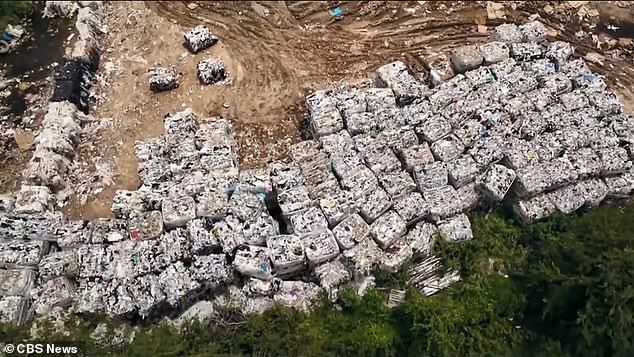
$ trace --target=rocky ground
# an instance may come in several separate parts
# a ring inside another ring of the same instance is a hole
[[[87,129],[72,171],[70,200],[63,211],[73,218],[110,217],[110,203],[116,189],[137,189],[139,182],[133,142],[162,134],[161,118],[167,113],[187,105],[202,115],[222,115],[234,122],[242,167],[261,167],[267,162],[285,155],[290,144],[299,141],[303,117],[303,98],[307,92],[332,82],[362,78],[382,64],[398,59],[403,60],[423,78],[429,64],[436,65],[441,53],[468,43],[485,41],[492,26],[505,22],[524,22],[530,19],[538,19],[548,25],[551,37],[571,42],[587,58],[594,70],[606,76],[626,107],[633,108],[629,89],[632,76],[632,44],[627,22],[634,8],[631,2],[622,1],[610,2],[430,2],[412,2],[206,2],[114,2],[107,5],[107,25],[106,44],[99,71],[99,79],[93,88],[95,103],[91,113],[97,120]],[[182,71],[184,80],[178,89],[163,94],[152,94],[147,85],[147,68],[156,64],[173,64]],[[226,64],[232,83],[224,86],[201,86],[195,76],[195,64],[206,56],[220,56]],[[183,46],[182,31],[197,24],[208,25],[221,41],[204,54],[190,55]],[[30,158],[29,150],[12,143],[9,151],[0,158],[3,163],[2,182],[17,182],[21,165]],[[339,5],[343,11],[342,16],[335,18],[327,11]],[[14,186],[4,184],[2,190],[14,190]]]

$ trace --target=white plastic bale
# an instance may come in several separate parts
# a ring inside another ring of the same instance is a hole
[[[483,200],[481,190],[477,186],[475,182],[472,182],[461,187],[457,189],[456,194],[459,200],[460,206],[462,212],[466,212],[475,209]]]
[[[394,273],[398,272],[403,265],[413,257],[413,249],[408,244],[405,240],[400,240],[393,245],[384,252],[379,263],[379,268],[390,273]]]
[[[351,214],[355,214],[357,211],[356,203],[353,196],[352,192],[344,190],[337,190],[334,192],[324,194],[319,200],[319,205],[330,227],[334,227]]]
[[[256,194],[243,190],[237,189],[231,196],[229,200],[229,212],[242,221],[251,221],[253,218],[258,216],[261,212],[265,211],[266,207],[264,201]]]
[[[462,209],[462,204],[457,192],[452,186],[446,185],[447,186],[442,186],[429,190],[423,191],[423,196],[430,207],[430,218],[433,220],[443,219],[460,213]]]
[[[481,187],[486,195],[495,202],[502,201],[506,195],[514,181],[516,177],[516,174],[514,170],[501,165],[492,165],[487,171],[476,179],[476,184]]]
[[[340,258],[332,261],[324,263],[318,266],[316,266],[313,272],[318,281],[320,286],[330,293],[335,292],[338,286],[351,280],[352,276]]]
[[[565,62],[574,54],[575,50],[574,46],[567,42],[559,41],[554,41],[549,43],[548,48],[546,52],[546,56],[554,61],[559,65]]]
[[[159,278],[155,275],[150,274],[135,278],[133,283],[129,284],[128,287],[129,293],[132,298],[135,307],[138,311],[141,317],[146,317],[155,311],[154,309],[166,300],[165,294],[161,289],[159,285]]]
[[[147,199],[146,191],[139,191],[117,190],[113,198],[112,203],[111,210],[117,218],[128,218],[131,212],[141,212],[150,209]]]
[[[181,75],[172,67],[153,67],[149,69],[149,84],[150,88],[153,92],[157,92],[171,90],[179,87],[181,79]]]
[[[608,190],[608,196],[615,198],[628,198],[634,190],[634,174],[631,172],[629,172],[624,174],[610,177],[603,178]]]
[[[193,254],[204,254],[221,250],[220,242],[218,240],[210,231],[208,227],[213,224],[204,219],[196,219],[192,220],[187,223],[188,236],[191,241],[191,249]]]
[[[476,140],[473,144],[471,148],[467,151],[474,159],[476,163],[483,167],[489,166],[493,163],[500,161],[503,157],[502,148],[499,142],[494,138],[484,138]]]
[[[404,169],[412,173],[415,167],[424,165],[432,163],[434,160],[433,154],[429,148],[429,144],[423,142],[422,144],[414,145],[416,146],[407,147],[397,150],[398,155],[406,168]]]
[[[343,252],[347,265],[349,265],[354,277],[361,277],[366,276],[371,273],[373,269],[377,266],[383,254],[383,252],[374,240],[370,239],[365,239],[350,249]]]
[[[304,186],[298,186],[291,189],[280,192],[278,196],[278,202],[282,211],[283,215],[290,215],[296,212],[303,210],[312,205],[312,201],[309,195],[308,189]]]
[[[75,278],[79,272],[79,264],[76,252],[74,251],[62,251],[51,253],[45,256],[40,260],[38,268],[39,276],[42,281],[46,281],[58,277],[62,277]]]
[[[342,131],[325,136],[321,137],[319,140],[321,144],[323,150],[330,155],[336,154],[337,152],[353,150],[354,148],[354,141],[346,129]]]
[[[291,146],[289,150],[292,161],[298,164],[302,163],[319,153],[319,142],[315,140],[305,140]]]
[[[268,280],[272,277],[271,272],[272,274],[271,264],[269,258],[270,254],[268,248],[256,246],[250,246],[246,245],[239,248],[236,253],[233,265],[238,272],[245,276],[253,277],[264,280]]]
[[[308,234],[319,230],[323,230],[328,228],[328,223],[320,208],[315,206],[313,206],[301,211],[297,212],[290,216],[289,219],[291,223],[293,229],[296,234]]]
[[[28,267],[37,266],[40,260],[48,251],[49,247],[49,243],[45,241],[31,241],[9,240],[0,242],[0,267]]]
[[[429,214],[430,210],[430,207],[419,192],[410,192],[394,199],[394,204],[393,208],[396,213],[405,220],[408,226],[413,224]]]
[[[366,222],[372,223],[392,206],[392,200],[385,190],[379,188],[370,194],[361,199],[359,210],[359,212]]]
[[[369,194],[375,190],[379,187],[379,181],[372,169],[365,168],[360,168],[352,175],[344,178],[341,182],[341,186],[345,189],[363,192],[365,195]]]
[[[215,239],[219,242],[224,252],[232,255],[236,247],[246,243],[246,242],[242,229],[242,224],[236,217],[229,215],[224,220],[214,223],[211,228],[210,231]]]
[[[451,55],[451,62],[454,70],[458,73],[463,73],[467,71],[475,69],[482,65],[484,61],[484,57],[478,46],[473,45],[469,45],[458,48],[453,51]]]
[[[521,62],[525,62],[532,61],[536,59],[543,58],[544,52],[542,48],[539,44],[535,43],[514,43],[510,45],[511,57],[517,61]]]
[[[301,174],[301,169],[296,164],[280,162],[274,162],[268,165],[272,184],[280,191],[285,191],[304,184],[305,180]]]
[[[268,237],[279,234],[279,224],[267,212],[263,212],[252,221],[243,223],[243,234],[247,244],[254,245],[265,245]]]
[[[401,162],[391,148],[387,147],[380,150],[367,152],[364,154],[365,164],[369,167],[371,171],[377,174],[381,172],[385,173],[398,171],[401,170]]]
[[[480,51],[484,57],[484,65],[490,65],[494,63],[500,62],[508,58],[509,58],[510,52],[509,46],[505,43],[500,41],[493,41],[495,42],[490,42],[480,45]]]
[[[539,79],[556,73],[556,64],[552,62],[547,57],[542,59],[538,59],[534,61],[522,63],[522,67],[526,74],[531,74]]]
[[[436,161],[423,166],[418,166],[414,168],[413,174],[419,189],[421,192],[443,186],[447,185],[449,180],[447,164],[441,161]]]
[[[351,152],[348,154],[346,154],[335,157],[332,157],[332,169],[334,174],[338,179],[342,181],[346,179],[354,176],[359,171],[366,169],[363,158],[359,154],[355,152]]]
[[[532,22],[525,23],[519,26],[519,29],[523,37],[523,41],[528,42],[541,42],[546,39],[547,31],[546,27],[542,23],[538,21],[530,21]]]
[[[570,214],[581,208],[585,204],[585,200],[583,196],[583,191],[581,186],[577,184],[571,184],[571,185],[557,189],[548,193],[547,195],[548,197],[559,211],[565,214]]]
[[[518,26],[512,23],[505,24],[499,25],[493,29],[493,32],[490,37],[488,41],[498,41],[508,43],[518,43],[523,41],[524,37],[521,30],[518,27]]]
[[[182,299],[186,297],[190,293],[200,288],[201,284],[192,278],[189,269],[184,266],[182,262],[178,262],[172,265],[171,265],[158,276],[158,283],[160,288],[165,294],[167,302],[174,307],[178,306]]]
[[[347,121],[348,117],[353,114],[366,112],[367,108],[367,105],[365,93],[364,91],[358,88],[348,88],[336,92],[335,95],[337,99],[337,104],[344,118],[344,121]]]
[[[197,53],[208,48],[212,46],[218,42],[218,38],[212,34],[212,33],[208,28],[203,25],[199,25],[195,27],[184,33],[184,38],[188,48],[193,53]]]
[[[22,185],[16,196],[14,211],[17,213],[24,213],[29,214],[43,212],[49,210],[51,207],[52,201],[51,190],[45,186],[38,186]]]
[[[399,150],[403,148],[414,146],[419,144],[418,138],[415,132],[412,127],[406,126],[395,127],[387,128],[380,133],[379,137],[381,141],[386,143],[387,146],[395,150]]]
[[[282,281],[279,291],[273,296],[273,302],[280,304],[305,312],[309,311],[311,305],[317,300],[320,288],[314,284],[301,281]]]
[[[0,323],[7,324],[22,325],[26,322],[30,305],[30,301],[28,298],[20,296],[6,296],[0,298]]]
[[[495,81],[496,79],[494,72],[492,71],[490,67],[485,66],[479,67],[475,69],[465,72],[465,76],[471,81],[473,82],[474,86],[479,87],[485,84],[490,83]]]
[[[39,289],[40,293],[35,300],[33,306],[34,310],[37,315],[44,315],[50,312],[55,307],[60,307],[64,308],[70,306],[72,303],[73,298],[75,294],[75,286],[67,277],[58,277],[45,282]]]
[[[405,119],[405,123],[410,126],[416,126],[423,122],[427,121],[432,116],[431,105],[429,101],[425,99],[420,99],[422,100],[417,100],[402,109],[402,112]]]
[[[381,185],[391,197],[396,198],[409,193],[415,190],[418,187],[410,175],[410,174],[405,171],[393,171],[395,172],[381,173],[378,174],[379,181]]]
[[[128,227],[130,232],[131,238],[141,240],[154,239],[160,236],[163,231],[163,218],[160,211],[147,211],[149,212],[136,213],[130,216]]]
[[[598,149],[596,152],[602,162],[602,166],[601,175],[607,176],[616,174],[625,173],[629,171],[632,167],[632,161],[629,161],[629,157],[627,152],[624,148],[618,147],[613,148],[606,148]]]
[[[211,58],[199,62],[197,65],[197,77],[201,83],[207,85],[221,83],[227,79],[227,74],[223,60],[220,58]]]
[[[385,65],[377,69],[377,78],[375,82],[381,86],[391,88],[394,92],[396,98],[399,105],[403,106],[409,104],[413,101],[426,95],[429,89],[424,85],[416,80],[409,72],[406,65],[402,61],[397,61]]]
[[[52,151],[44,150],[38,151],[36,150],[23,171],[22,175],[26,184],[33,185],[47,186],[55,190],[60,190],[66,186],[66,182],[65,178],[71,163],[69,159]]]
[[[539,146],[535,143],[517,138],[513,138],[506,142],[504,154],[505,165],[513,169],[518,170],[527,167],[536,166],[539,162]]]
[[[482,170],[482,169],[475,161],[471,156],[467,154],[462,156],[451,162],[447,164],[447,169],[448,173],[449,181],[454,188],[459,188],[473,181],[476,177]]]
[[[620,140],[612,128],[608,127],[601,127],[597,128],[592,128],[589,130],[585,131],[587,138],[590,143],[590,147],[597,149],[608,149],[617,147],[620,144]]]
[[[579,110],[590,105],[589,101],[585,94],[578,90],[569,93],[561,94],[560,99],[566,109],[566,110],[570,111]]]
[[[376,113],[368,112],[361,112],[359,113],[352,113],[348,114],[345,120],[346,127],[352,136],[364,133],[370,133],[375,132],[379,129],[378,120]]]
[[[208,217],[214,219],[220,219],[226,215],[228,211],[228,197],[225,191],[221,189],[211,191],[203,192],[196,195],[196,217]]]
[[[575,181],[578,177],[578,172],[568,158],[561,157],[540,164],[533,167],[524,168],[517,171],[517,175],[519,194],[525,197],[530,197],[551,189],[564,186],[571,182]]]
[[[438,231],[437,227],[433,223],[425,221],[420,221],[415,226],[410,229],[403,239],[412,249],[414,254],[422,256],[431,255]]]
[[[330,174],[327,180],[317,185],[308,186],[309,190],[310,197],[317,202],[323,198],[327,198],[328,196],[333,194],[339,191],[340,187],[334,175]]]
[[[166,228],[171,228],[185,226],[188,221],[196,218],[196,206],[193,198],[188,196],[179,198],[163,200],[161,206],[164,224]]]
[[[184,228],[177,228],[163,234],[157,241],[158,247],[160,254],[159,258],[151,258],[155,260],[154,264],[165,263],[156,260],[161,260],[168,261],[173,263],[179,261],[191,259],[192,252],[191,251],[192,243],[188,236],[188,231]],[[136,242],[138,247],[145,247],[149,250],[154,245],[150,242]]]
[[[5,213],[9,213],[13,211],[15,204],[15,199],[16,198],[11,195],[7,194],[4,194],[0,195],[0,214]]]
[[[366,90],[366,94],[367,108],[368,112],[376,112],[384,109],[396,107],[396,97],[392,89],[388,88],[371,88]]]
[[[521,221],[527,224],[549,217],[555,212],[556,208],[547,194],[541,194],[529,199],[517,201],[513,206],[513,211]]]
[[[28,296],[30,290],[35,283],[35,272],[30,269],[0,269],[0,296]]]
[[[300,237],[302,245],[304,248],[309,265],[313,267],[336,258],[340,252],[339,247],[333,234],[330,230],[324,229],[326,230],[319,230]]]
[[[514,58],[509,58],[499,62],[491,65],[490,67],[492,68],[498,79],[503,79],[507,75],[521,68],[521,63],[517,62]]]
[[[504,80],[509,86],[512,93],[527,93],[539,87],[539,83],[536,77],[531,74],[521,70],[519,70],[505,76]]]
[[[267,238],[266,243],[275,272],[277,276],[283,275],[286,276],[290,274],[297,273],[303,270],[306,259],[304,249],[298,235],[275,235]]]
[[[607,84],[603,78],[605,77],[594,74],[584,74],[572,79],[573,84],[578,88],[580,88],[587,92],[599,92],[608,90]]]
[[[451,126],[448,120],[442,116],[437,114],[427,121],[422,123],[414,129],[416,133],[421,136],[421,138],[429,143],[432,143],[442,138],[447,135],[451,132]]]
[[[473,239],[473,233],[471,228],[471,224],[468,218],[465,214],[460,214],[441,221],[438,225],[439,232],[441,236],[447,240],[456,242],[465,241]]]
[[[341,250],[344,251],[351,248],[358,243],[369,238],[370,230],[370,226],[364,221],[362,217],[357,214],[352,214],[345,219],[335,227],[332,230],[334,236]]]
[[[605,91],[593,91],[590,93],[588,93],[588,98],[591,104],[597,108],[604,115],[614,115],[622,113],[622,105],[614,93],[609,92]]]
[[[384,249],[389,248],[406,233],[406,221],[393,210],[389,210],[374,221],[370,226],[370,233],[379,246]]]

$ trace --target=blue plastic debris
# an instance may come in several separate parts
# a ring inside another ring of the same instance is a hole
[[[337,7],[329,10],[330,15],[334,17],[341,16],[343,13],[343,9],[342,11],[341,7]]]

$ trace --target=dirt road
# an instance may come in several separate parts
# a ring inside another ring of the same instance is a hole
[[[260,166],[283,155],[290,144],[300,140],[299,128],[302,117],[302,102],[307,91],[338,81],[361,79],[380,65],[396,59],[404,59],[414,72],[424,73],[427,60],[436,54],[467,43],[484,41],[490,27],[507,21],[522,22],[537,18],[550,26],[554,37],[574,43],[582,52],[599,51],[589,34],[578,36],[584,22],[569,18],[569,11],[547,11],[543,3],[532,5],[528,2],[505,2],[506,19],[489,19],[485,2],[346,2],[341,5],[343,17],[337,21],[327,12],[336,2],[147,2],[114,2],[109,5],[107,44],[100,71],[104,77],[96,89],[101,99],[92,113],[98,118],[112,118],[110,126],[87,138],[79,159],[88,161],[97,154],[111,162],[116,173],[115,183],[84,204],[76,200],[65,209],[70,216],[89,218],[109,216],[110,201],[116,188],[136,189],[138,185],[134,141],[159,135],[162,131],[162,117],[187,105],[201,115],[222,115],[232,120],[236,128],[242,167]],[[184,74],[184,81],[178,89],[163,94],[150,94],[147,84],[147,67],[157,64],[174,64]],[[201,86],[195,78],[195,66],[199,60],[212,56],[220,56],[227,66],[233,84],[224,86]],[[209,50],[193,56],[183,48],[182,30],[204,23],[219,37],[220,43]],[[613,84],[631,85],[634,72],[622,55],[615,58],[606,57],[602,65],[595,65],[595,70],[607,75]]]

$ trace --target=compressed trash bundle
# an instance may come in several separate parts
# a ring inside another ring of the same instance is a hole
[[[51,190],[45,186],[40,186],[22,185],[18,193],[17,193],[14,210],[17,213],[32,214],[47,211],[51,208],[52,201]]]
[[[370,231],[373,238],[381,248],[386,249],[392,245],[406,233],[406,221],[391,209],[382,215],[370,225]]]
[[[426,256],[431,254],[438,230],[434,224],[426,221],[421,221],[411,228],[403,238],[403,241],[407,243],[412,249],[414,254],[421,256]]]
[[[291,215],[289,219],[293,228],[294,232],[297,234],[308,234],[319,230],[328,229],[328,223],[320,208],[315,206],[313,206],[301,211],[294,213],[296,214]]]
[[[233,268],[228,263],[225,254],[212,254],[208,255],[194,256],[194,259],[189,269],[193,278],[197,280],[204,285],[213,289],[217,288],[220,285],[228,283],[233,280]]]
[[[163,231],[163,217],[160,211],[145,211],[147,212],[134,213],[130,216],[128,226],[131,239],[138,240],[154,239],[160,236]]]
[[[29,292],[35,281],[35,272],[30,269],[0,269],[0,296],[28,296]]]
[[[300,237],[296,235],[273,235],[266,238],[266,243],[276,276],[287,276],[291,274],[297,273],[303,270],[306,259],[304,249]]]
[[[378,188],[368,195],[361,199],[361,204],[359,208],[359,212],[360,214],[366,222],[371,223],[375,221],[378,218],[392,206],[392,199],[383,188]]]
[[[196,206],[193,198],[188,196],[177,198],[169,198],[162,201],[161,208],[164,223],[166,228],[185,226],[188,221],[196,218]]]
[[[346,263],[355,278],[358,277],[367,276],[378,264],[381,259],[383,252],[374,240],[370,239],[363,240],[353,247],[343,252]]]
[[[336,240],[332,232],[326,228],[321,230],[313,230],[310,234],[302,235],[300,238],[306,254],[306,257],[310,266],[315,266],[331,260],[338,256],[340,251]]]
[[[379,172],[377,176],[378,176],[380,184],[392,198],[397,198],[403,195],[405,195],[417,189],[417,185],[412,178],[408,172],[404,171],[395,171],[393,172]]]
[[[268,213],[263,212],[250,222],[244,222],[242,231],[247,244],[265,246],[267,237],[279,234],[279,223],[272,218]]]
[[[423,197],[430,207],[430,219],[436,221],[439,219],[446,218],[457,214],[462,211],[462,203],[457,191],[451,185],[445,185],[429,190],[423,191]]]
[[[532,22],[525,23],[519,26],[519,29],[523,37],[523,41],[528,42],[540,42],[546,40],[547,31],[546,27],[542,23],[538,21],[530,21]]]
[[[429,214],[430,207],[419,192],[410,192],[406,194],[394,199],[394,206],[393,208],[396,213],[405,220],[408,226],[413,224]]]
[[[432,117],[428,120],[415,128],[415,132],[423,139],[429,143],[432,143],[440,139],[445,136],[451,132],[451,125],[448,120],[441,116],[442,115],[437,114]]]
[[[27,319],[29,310],[30,302],[29,298],[21,296],[5,296],[0,298],[0,323],[7,324],[21,325],[25,323]]]
[[[319,200],[319,205],[330,227],[334,227],[351,214],[353,214],[357,212],[356,202],[351,191],[338,189],[331,192],[325,193]]]
[[[390,88],[371,88],[366,90],[367,112],[376,112],[396,107],[396,97],[393,90]]]
[[[498,41],[508,43],[518,43],[524,41],[524,36],[522,32],[517,25],[510,23],[504,24],[498,26],[493,29],[493,32],[488,41]]]
[[[526,62],[535,60],[544,57],[544,52],[542,48],[539,44],[535,43],[514,43],[510,45],[511,57],[517,61],[522,62]]]
[[[324,263],[314,268],[313,273],[322,288],[329,292],[334,292],[338,286],[349,281],[352,277],[350,271],[346,267],[344,263],[341,259],[336,259],[332,261]]]
[[[509,58],[510,53],[510,49],[508,45],[501,41],[493,41],[495,42],[490,42],[480,45],[480,51],[484,57],[484,64],[489,65],[500,62],[504,60]]]
[[[206,26],[202,25],[199,25],[195,27],[184,33],[185,42],[189,50],[193,53],[197,53],[212,46],[218,42],[218,40]]]
[[[153,92],[157,92],[171,90],[177,88],[180,84],[181,75],[172,67],[154,67],[149,69],[149,84],[150,88]]]
[[[454,70],[458,73],[463,73],[467,71],[475,69],[482,65],[484,61],[483,55],[479,47],[474,45],[470,45],[457,48],[451,55],[451,62]]]
[[[370,231],[370,226],[364,221],[362,217],[357,214],[352,214],[345,219],[335,227],[332,230],[334,236],[341,250],[344,251],[351,248],[359,242],[368,239]]]
[[[443,238],[452,241],[461,241],[470,240],[474,237],[471,228],[471,224],[468,218],[465,214],[460,214],[449,218],[438,223],[439,232]]]
[[[421,192],[443,186],[448,184],[449,177],[448,176],[447,164],[441,161],[436,161],[429,164],[415,167],[413,171],[413,174],[419,189]]]
[[[55,307],[60,307],[64,308],[69,306],[72,304],[75,293],[75,286],[67,277],[59,277],[47,281],[38,289],[39,293],[33,304],[34,310],[37,315],[44,315],[50,312]]]
[[[391,273],[397,273],[404,264],[412,258],[413,254],[413,250],[411,246],[404,240],[399,240],[397,242],[387,249],[386,249],[384,255],[383,253],[379,262],[379,268],[384,271]]]
[[[516,178],[516,174],[514,170],[501,165],[492,165],[487,171],[476,179],[476,184],[481,187],[485,194],[494,202],[499,202],[503,200],[510,188]]]
[[[352,87],[340,90],[335,93],[335,96],[337,100],[337,105],[341,112],[345,121],[351,114],[362,113],[367,110],[367,105],[365,92],[361,89]]]
[[[177,307],[183,298],[201,287],[200,282],[194,280],[188,268],[184,266],[182,262],[176,262],[160,273],[158,277],[158,285],[161,291],[165,292],[166,301],[173,307]]]
[[[38,269],[40,280],[45,281],[58,277],[63,277],[74,278],[78,275],[80,266],[79,265],[78,259],[75,251],[62,251],[50,253],[42,258]]]
[[[237,249],[233,263],[234,268],[243,275],[253,277],[264,280],[270,280],[272,272],[271,265],[269,259],[270,253],[269,249],[264,247],[244,245]]]
[[[227,77],[224,63],[221,58],[212,58],[201,61],[197,65],[197,76],[202,84],[209,85],[218,83],[224,81]]]
[[[43,256],[48,253],[49,246],[49,242],[45,241],[31,241],[9,240],[0,241],[0,267],[10,268],[15,267],[32,267],[37,266]]]
[[[393,90],[398,103],[401,106],[409,104],[413,101],[425,95],[428,90],[425,86],[417,81],[409,72],[406,65],[401,61],[397,61],[385,65],[377,69],[375,84],[380,87],[388,87]]]

